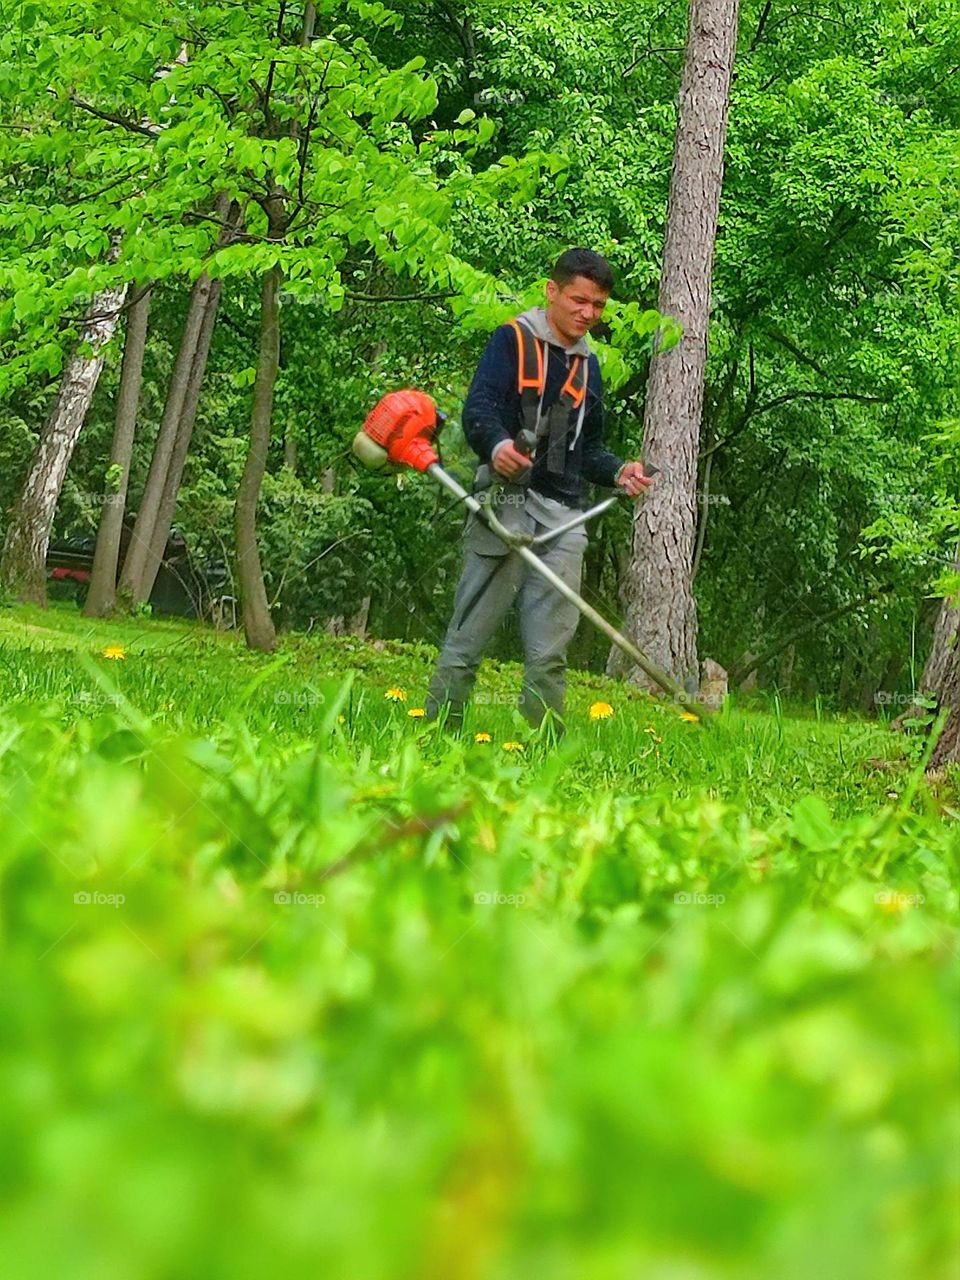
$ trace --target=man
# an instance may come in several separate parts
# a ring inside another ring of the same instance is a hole
[[[495,331],[483,354],[465,401],[462,422],[467,442],[496,475],[495,505],[498,519],[512,530],[538,535],[569,521],[581,506],[585,482],[616,488],[635,498],[651,483],[640,462],[625,462],[604,447],[600,366],[584,338],[600,319],[613,286],[612,270],[603,256],[586,249],[570,249],[558,259],[546,288],[547,307],[533,308]],[[563,721],[566,657],[580,613],[472,514],[466,525],[464,567],[456,593],[453,616],[430,684],[426,712],[431,720],[446,706],[448,726],[459,728],[482,655],[517,596],[526,661],[520,709],[531,726],[538,727],[548,707]],[[537,554],[578,593],[587,535],[582,525],[547,542]]]

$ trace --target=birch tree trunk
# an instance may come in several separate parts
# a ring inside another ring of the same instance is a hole
[[[730,86],[737,36],[738,0],[691,0],[668,207],[659,310],[681,321],[684,336],[673,350],[653,356],[646,396],[643,456],[663,472],[637,509],[633,530],[631,561],[621,587],[626,633],[660,666],[690,689],[698,684],[696,604],[691,590],[697,523],[697,465],[706,359],[713,257],[721,189]],[[641,687],[653,688],[644,672],[629,667],[619,650],[612,650],[608,664],[610,674],[624,674]]]
[[[89,306],[77,349],[66,366],[54,404],[41,432],[37,448],[21,494],[13,508],[0,561],[0,584],[19,600],[46,606],[46,557],[56,508],[68,465],[91,403],[104,362],[105,348],[115,331],[127,291],[126,283],[109,288],[94,296]]]
[[[149,289],[129,308],[126,319],[124,349],[113,439],[111,447],[110,464],[121,469],[120,482],[115,492],[106,494],[99,525],[90,584],[83,611],[86,616],[99,617],[110,613],[116,605],[116,585],[123,520],[135,434],[152,293]]]

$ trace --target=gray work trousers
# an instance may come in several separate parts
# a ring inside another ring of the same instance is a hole
[[[518,708],[533,727],[539,726],[548,707],[562,718],[564,709],[566,655],[579,621],[579,611],[471,513],[464,533],[464,565],[456,593],[453,614],[429,688],[425,717],[432,720],[446,706],[448,725],[460,727],[464,705],[471,694],[480,660],[514,601],[518,601],[520,629],[525,653],[524,680]],[[583,557],[587,543],[586,529],[581,525],[534,549],[541,559],[572,588],[579,592]],[[508,528],[538,535],[548,530],[526,509],[519,488],[506,485],[505,503],[494,508],[498,517]],[[490,583],[465,620],[464,610],[483,583]]]

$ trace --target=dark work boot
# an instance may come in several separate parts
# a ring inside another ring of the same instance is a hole
[[[424,720],[428,722],[442,721],[441,727],[447,732],[458,736],[462,733],[464,713],[464,704],[452,701],[438,702],[429,696],[426,703]]]

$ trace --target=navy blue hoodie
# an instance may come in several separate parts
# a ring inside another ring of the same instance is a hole
[[[516,334],[510,325],[503,325],[493,333],[480,360],[464,405],[462,423],[467,441],[483,462],[490,462],[492,449],[501,441],[514,438],[524,425],[518,383],[518,355]],[[547,468],[547,439],[541,439],[534,460],[530,487],[573,508],[582,504],[586,482],[612,487],[624,461],[604,447],[603,439],[602,381],[597,357],[590,353],[587,398],[582,428],[573,447],[567,451],[563,476],[551,475]],[[543,406],[545,410],[557,401],[568,374],[568,356],[555,339],[546,346],[548,355]]]

